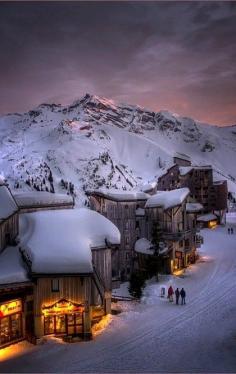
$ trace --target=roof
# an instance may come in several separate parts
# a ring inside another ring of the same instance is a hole
[[[148,255],[152,255],[154,254],[154,250],[153,245],[148,239],[144,238],[139,238],[135,243],[134,249],[135,251],[136,252]]]
[[[16,203],[10,191],[6,185],[2,184],[0,184],[0,222],[3,220],[7,219],[9,217],[14,213],[17,212],[18,208]]]
[[[197,221],[207,222],[213,220],[217,220],[217,216],[215,214],[209,213],[208,214],[202,215],[197,218]]]
[[[176,158],[183,159],[181,160],[191,161],[191,159],[188,155],[177,152],[176,152],[173,157]]]
[[[196,203],[186,203],[186,211],[189,212],[198,212],[202,210],[203,210],[203,205],[199,203],[195,202]]]
[[[183,176],[187,175],[187,174],[193,170],[212,170],[212,166],[210,165],[203,165],[201,166],[181,166],[179,167],[180,175]]]
[[[118,245],[120,242],[120,233],[116,226],[105,217],[94,211],[84,208],[71,210],[53,210],[22,214],[20,217],[20,235],[22,246],[32,263],[31,269],[32,273],[45,274],[84,274],[93,272],[92,259],[92,254],[91,250],[94,248],[102,248],[107,247],[107,243]]]
[[[147,200],[150,196],[150,195],[144,192],[140,191],[126,191],[108,190],[96,189],[98,190],[87,191],[87,194],[92,195],[98,195],[106,198],[111,200],[120,201],[125,201],[130,202],[128,201]]]
[[[182,204],[189,194],[190,192],[188,188],[179,188],[181,189],[176,189],[168,191],[158,191],[158,193],[150,197],[147,201],[145,207],[148,208],[160,207],[166,210]]]
[[[141,191],[144,192],[149,193],[147,192],[151,191],[156,188],[157,184],[157,181],[151,181],[153,182],[146,183],[140,186]]]
[[[54,206],[73,205],[73,199],[70,195],[62,194],[56,194],[44,191],[40,192],[36,191],[29,192],[24,192],[16,193],[15,192],[14,197],[17,203],[20,208],[32,207],[49,206]]]
[[[7,247],[0,255],[0,284],[20,283],[29,281],[26,269],[22,260],[21,255],[19,251],[19,249],[16,245],[16,247]]]

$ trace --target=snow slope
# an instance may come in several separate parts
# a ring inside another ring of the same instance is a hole
[[[163,111],[156,113],[137,106],[115,104],[113,101],[86,94],[83,98],[66,107],[54,104],[44,104],[26,113],[8,115],[0,118],[0,172],[16,190],[40,190],[52,192],[69,192],[75,195],[78,204],[83,203],[85,198],[84,192],[86,189],[107,188],[130,190],[152,181],[163,173],[164,169],[172,164],[172,156],[177,152],[185,153],[192,158],[194,164],[213,164],[215,171],[215,179],[228,178],[231,191],[236,191],[236,166],[234,161],[236,156],[236,126],[222,128],[199,123],[189,118],[182,117]]]
[[[204,244],[201,250],[202,257],[198,263],[192,266],[181,276],[165,277],[158,283],[152,282],[145,289],[141,303],[131,303],[123,305],[124,312],[114,317],[111,324],[98,336],[92,341],[83,343],[63,344],[54,340],[40,346],[24,350],[16,357],[9,358],[0,363],[0,372],[55,372],[120,373],[182,372],[189,373],[236,373],[235,343],[236,335],[235,317],[236,311],[236,290],[235,286],[236,278],[235,240],[236,236],[236,215],[230,217],[229,227],[234,227],[234,235],[227,235],[227,227],[219,227],[213,230],[204,229],[201,233],[204,237]],[[171,283],[173,287],[184,287],[186,291],[186,306],[172,304],[165,298],[160,298],[160,287],[167,288]]]

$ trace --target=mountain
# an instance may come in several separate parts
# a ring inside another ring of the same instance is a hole
[[[212,164],[215,171],[213,176],[217,179],[228,179],[230,191],[236,192],[236,126],[226,127],[211,126],[166,111],[154,112],[134,105],[116,104],[110,100],[87,94],[67,107],[57,104],[42,104],[33,110],[22,114],[10,114],[0,118],[0,173],[5,177],[12,188],[27,190],[35,189],[61,192],[68,190],[75,193],[77,204],[82,203],[85,198],[84,191],[88,189],[102,187],[130,190],[155,179],[172,163],[172,157],[176,151],[189,155],[195,164]]]

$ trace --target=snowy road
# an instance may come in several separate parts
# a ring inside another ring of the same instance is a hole
[[[218,228],[214,230],[203,230],[205,242],[201,249],[202,257],[201,261],[187,270],[184,277],[175,277],[169,280],[163,281],[166,286],[171,283],[175,287],[184,287],[187,292],[187,302],[185,306],[171,304],[167,300],[159,297],[160,284],[150,284],[145,290],[145,294],[141,304],[133,305],[130,309],[114,318],[110,326],[100,335],[90,342],[67,344],[52,342],[39,346],[31,348],[29,352],[7,360],[0,363],[0,372],[236,372],[236,225],[234,224],[235,235],[227,235],[227,228]]]

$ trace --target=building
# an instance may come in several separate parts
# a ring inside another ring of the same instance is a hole
[[[84,208],[72,210],[47,211],[25,214],[21,216],[21,251],[28,268],[30,278],[33,282],[34,318],[34,332],[37,339],[49,334],[64,335],[79,335],[84,338],[91,337],[91,326],[94,316],[96,320],[98,309],[101,316],[111,311],[111,251],[113,246],[118,247],[120,242],[120,234],[117,228],[108,220],[101,215]]]
[[[113,282],[129,278],[133,265],[134,247],[136,240],[146,235],[145,234],[145,226],[143,223],[143,215],[145,214],[144,210],[145,204],[150,195],[143,192],[131,191],[124,191],[96,190],[94,191],[88,191],[87,194],[89,196],[90,208],[102,214],[117,226],[121,234],[121,242],[119,251],[113,253],[112,262],[112,270]]]
[[[153,236],[153,232],[156,228],[158,224],[161,234],[163,242],[162,256],[163,262],[162,266],[164,272],[171,273],[175,270],[181,269],[191,263],[195,262],[196,254],[196,243],[197,239],[196,230],[196,213],[203,208],[200,204],[196,204],[193,208],[188,201],[189,199],[190,192],[188,188],[174,189],[176,190],[158,192],[157,194],[150,197],[146,202],[145,209],[147,220],[147,239],[151,241]]]

